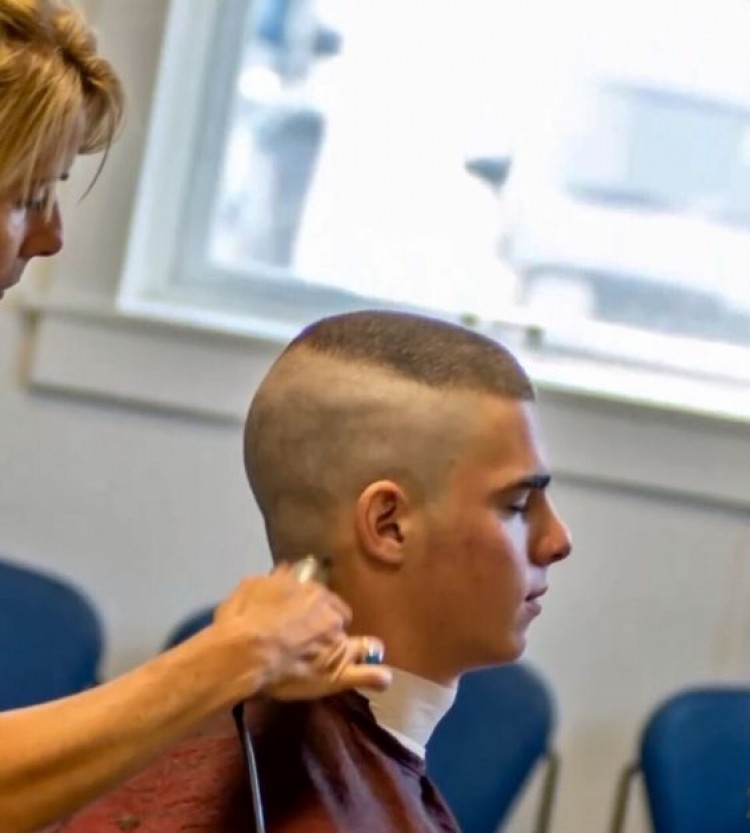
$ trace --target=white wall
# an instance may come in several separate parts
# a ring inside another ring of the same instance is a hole
[[[244,571],[267,569],[260,520],[250,498],[242,468],[240,426],[175,417],[31,393],[16,382],[20,343],[19,313],[4,307],[0,313],[0,406],[2,481],[0,488],[0,551],[68,574],[91,592],[105,617],[110,640],[107,669],[118,671],[154,651],[170,626],[186,612],[225,593]]]
[[[559,478],[553,494],[575,534],[575,556],[555,570],[544,614],[535,626],[529,656],[546,672],[559,698],[563,777],[553,828],[560,833],[605,830],[619,767],[631,756],[641,719],[660,697],[686,683],[722,679],[747,680],[750,673],[750,431],[748,427],[547,394],[542,399],[551,456]],[[267,564],[261,524],[246,487],[241,462],[239,423],[176,416],[142,408],[33,392],[21,383],[20,367],[29,348],[20,312],[5,302],[0,312],[0,551],[72,577],[93,596],[104,617],[108,636],[107,673],[119,672],[155,652],[170,627],[187,612],[222,595],[245,571],[264,570]],[[80,252],[88,226],[71,229]],[[151,3],[122,0],[122,14]],[[647,829],[637,813],[631,817],[630,831]],[[114,211],[113,228],[123,223]]]

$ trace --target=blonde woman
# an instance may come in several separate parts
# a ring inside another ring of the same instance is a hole
[[[373,643],[347,637],[345,630],[350,614],[344,603],[317,583],[299,584],[287,567],[268,576],[246,580],[218,609],[213,624],[195,637],[123,677],[79,695],[35,707],[0,714],[0,817],[3,833],[28,833],[75,810],[145,765],[212,714],[261,692],[280,693],[286,699],[324,696],[354,686],[385,687],[390,680],[386,669],[362,663]],[[0,0],[0,297],[21,279],[25,266],[34,257],[54,255],[62,247],[62,224],[55,193],[79,153],[107,152],[122,120],[123,99],[120,84],[111,66],[98,55],[92,33],[80,15],[60,0]],[[344,659],[332,664],[331,656]]]

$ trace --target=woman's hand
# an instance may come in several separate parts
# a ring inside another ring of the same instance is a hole
[[[261,692],[280,699],[311,699],[330,695],[354,687],[386,688],[390,681],[390,672],[386,668],[364,663],[365,655],[373,650],[382,654],[382,647],[377,640],[367,641],[360,637],[347,637],[345,629],[351,618],[351,610],[340,598],[315,580],[300,583],[289,566],[283,564],[268,576],[246,579],[229,598],[217,608],[212,627],[227,634],[245,654],[248,673],[240,675],[237,700],[246,699]]]
[[[353,688],[367,688],[383,690],[389,686],[392,678],[390,669],[367,661],[374,656],[382,657],[384,652],[383,644],[374,637],[343,637],[334,644],[320,651],[314,656],[300,660],[291,667],[283,678],[265,687],[264,693],[275,699],[287,700],[313,699],[327,696]]]

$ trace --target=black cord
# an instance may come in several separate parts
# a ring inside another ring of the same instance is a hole
[[[257,765],[250,733],[245,723],[244,716],[244,703],[239,703],[232,709],[232,713],[242,747],[252,796],[253,811],[255,822],[255,833],[266,833],[264,816]]]
[[[253,809],[255,824],[255,833],[266,833],[264,816],[257,765],[252,742],[252,738],[244,719],[244,703],[239,703],[232,710],[233,715],[239,737],[243,750],[252,797]],[[303,583],[310,580],[318,580],[325,584],[327,580],[327,573],[330,567],[330,559],[319,559],[311,554],[295,563],[294,570],[298,581]]]

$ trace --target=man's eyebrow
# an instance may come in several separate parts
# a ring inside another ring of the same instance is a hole
[[[513,481],[502,487],[502,492],[507,492],[523,490],[543,490],[547,488],[551,481],[551,475],[547,473],[539,473],[525,476],[517,480]]]

